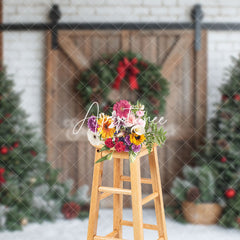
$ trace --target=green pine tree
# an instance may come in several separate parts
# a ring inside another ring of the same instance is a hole
[[[13,82],[4,72],[0,72],[0,230],[7,229],[12,230],[19,229],[28,222],[36,221],[40,222],[44,220],[54,220],[60,215],[63,204],[73,200],[79,204],[86,204],[83,199],[84,195],[80,190],[73,196],[70,195],[72,185],[70,181],[63,183],[58,183],[58,171],[52,168],[49,163],[45,161],[45,146],[38,136],[34,127],[27,122],[27,114],[19,107],[20,99],[20,95],[13,90]]]
[[[214,117],[211,119],[209,128],[210,132],[210,137],[206,140],[204,145],[200,147],[198,151],[193,154],[198,166],[194,168],[186,167],[183,170],[184,179],[175,178],[171,191],[177,201],[176,206],[169,208],[169,213],[176,219],[182,221],[181,210],[181,203],[189,198],[196,202],[216,202],[221,204],[224,208],[223,214],[219,222],[222,226],[240,228],[240,59],[233,59],[234,63],[227,73],[228,81],[219,89],[222,95],[222,99],[220,103],[216,105],[217,109]]]
[[[223,202],[225,206],[223,215],[219,222],[221,224],[228,227],[235,227],[240,228],[240,59],[234,59],[234,65],[229,69],[228,74],[229,79],[220,89],[222,96],[222,101],[218,104],[216,113],[210,124],[210,139],[207,140],[205,145],[196,153],[194,154],[197,160],[198,164],[207,164],[212,169],[217,172],[216,187],[217,192],[216,193],[217,197]]]

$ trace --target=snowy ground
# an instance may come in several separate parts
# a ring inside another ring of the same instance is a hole
[[[74,219],[75,220],[59,220],[54,223],[45,222],[42,224],[30,224],[25,227],[23,231],[11,232],[4,232],[0,233],[0,240],[55,240],[53,239],[61,240],[87,240],[87,233],[88,219],[82,221]],[[181,224],[167,218],[167,222],[168,240],[216,240],[220,239],[225,240],[240,240],[240,231],[226,229],[216,226],[199,226],[187,224]],[[106,235],[112,231],[112,210],[105,210],[100,210],[99,227],[98,226],[99,231],[98,235]],[[144,212],[144,222],[155,224],[155,212],[151,209],[146,209]],[[133,239],[132,227],[123,227],[123,238],[129,240]],[[145,240],[157,240],[157,236],[156,231],[148,230],[144,232],[145,236]],[[131,220],[131,210],[126,209],[123,214],[125,220]]]

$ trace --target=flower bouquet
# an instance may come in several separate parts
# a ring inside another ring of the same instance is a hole
[[[120,100],[114,104],[113,109],[111,116],[100,113],[99,116],[91,116],[88,120],[88,139],[90,143],[96,147],[102,147],[98,150],[101,152],[107,150],[111,152],[100,159],[95,163],[99,162],[112,159],[112,155],[114,151],[121,152],[128,152],[130,161],[134,161],[144,144],[150,153],[155,143],[160,146],[164,143],[166,139],[165,132],[162,126],[158,127],[158,123],[161,121],[156,122],[156,117],[152,121],[144,109],[144,105],[141,105],[138,101],[136,105],[129,104],[131,103],[126,100]]]

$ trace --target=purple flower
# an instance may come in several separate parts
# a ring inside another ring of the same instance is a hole
[[[141,148],[141,145],[134,145],[133,143],[132,147],[132,151],[135,152],[139,152]]]
[[[130,136],[128,134],[125,138],[125,141],[126,145],[130,146],[131,144],[130,140]]]
[[[119,129],[123,126],[124,126],[125,123],[124,120],[118,117],[113,114],[113,118],[112,116],[113,120],[113,124],[116,128],[117,131],[119,131]]]
[[[92,132],[96,132],[98,127],[97,120],[96,122],[96,117],[95,116],[91,116],[88,120],[88,127]]]
[[[129,146],[125,145],[125,149],[124,152],[129,152],[130,151]]]

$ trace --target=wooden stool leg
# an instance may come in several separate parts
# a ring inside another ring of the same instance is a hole
[[[103,162],[101,162],[94,165],[93,180],[92,184],[91,199],[89,216],[88,231],[87,240],[93,240],[95,235],[96,235],[97,230],[98,218],[99,208],[100,198],[100,194],[98,190],[98,189],[102,182]],[[95,162],[99,159],[101,158],[102,154],[96,151],[95,154]]]
[[[135,240],[142,240],[144,239],[143,230],[143,222],[142,205],[142,201],[141,182],[140,163],[140,158],[137,157],[134,162],[131,162],[130,165],[131,184],[132,198],[133,223],[134,237]]]
[[[166,222],[165,221],[164,206],[163,202],[162,189],[160,175],[159,170],[159,166],[157,154],[157,147],[154,147],[153,151],[152,152],[149,156],[149,162],[151,175],[153,192],[158,192],[160,196],[154,199],[156,218],[157,220],[158,229],[159,239],[167,240]]]
[[[114,194],[113,197],[113,231],[115,231],[117,233],[115,237],[118,238],[122,238],[122,227],[121,223],[122,219],[123,201],[123,195],[121,194]],[[114,159],[114,178],[113,187],[116,188],[123,188],[123,183],[120,178],[121,178],[121,175],[123,175],[123,159],[115,158]]]

